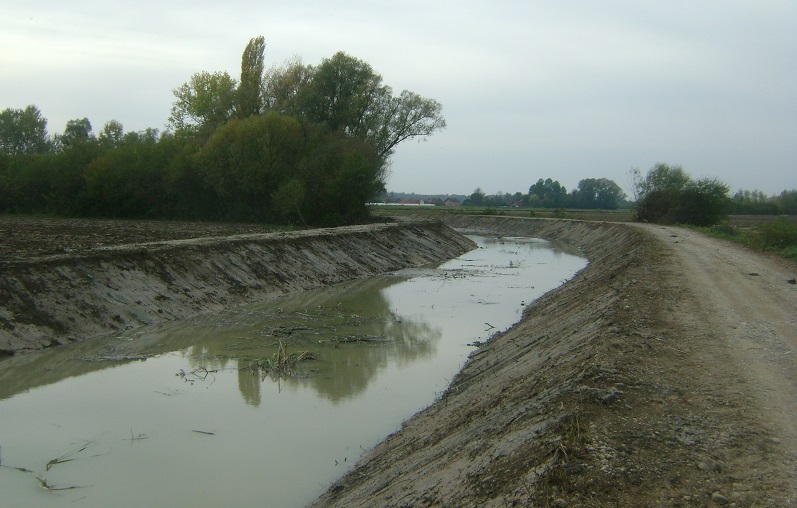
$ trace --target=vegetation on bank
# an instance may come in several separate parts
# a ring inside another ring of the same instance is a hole
[[[198,72],[175,90],[167,131],[125,132],[120,121],[109,120],[96,135],[88,118],[70,120],[62,134],[48,135],[46,120],[35,106],[0,111],[0,213],[41,214],[77,217],[144,218],[255,222],[309,226],[339,225],[365,221],[371,216],[367,203],[384,194],[389,161],[395,148],[406,139],[427,137],[446,126],[440,103],[406,90],[397,95],[367,63],[340,52],[312,67],[297,60],[265,70],[264,65],[265,42],[261,36],[252,39],[243,52],[239,80],[224,72]],[[727,185],[714,178],[693,179],[680,166],[658,163],[643,176],[639,170],[631,170],[632,192],[630,199],[617,183],[607,178],[586,178],[570,191],[553,178],[540,178],[523,193],[487,195],[479,187],[454,208],[467,213],[519,213],[529,216],[583,218],[593,211],[620,213],[608,220],[624,220],[630,213],[638,221],[708,227],[724,223],[729,214],[797,214],[797,189],[769,197],[758,191],[739,191],[731,197]],[[778,243],[763,229],[759,235],[767,248]]]
[[[793,260],[797,261],[797,223],[793,220],[786,216],[778,216],[770,221],[763,221],[752,227],[741,227],[727,224],[698,228],[702,231],[713,236],[729,240],[755,250],[773,252]]]
[[[383,190],[390,159],[396,146],[407,139],[427,137],[446,126],[440,103],[406,90],[397,95],[367,63],[341,52],[315,66],[294,62],[264,70],[265,41],[260,36],[251,40],[242,54],[240,81],[223,72],[198,72],[174,91],[175,98],[166,132],[151,129],[125,133],[121,122],[111,119],[96,136],[88,118],[69,120],[63,134],[48,136],[47,121],[35,106],[0,111],[0,213],[122,218],[163,218],[286,223],[309,225],[337,225],[364,221],[368,215],[366,203]]]

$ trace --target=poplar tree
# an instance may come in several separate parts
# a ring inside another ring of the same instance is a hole
[[[238,89],[238,118],[245,118],[261,114],[263,110],[262,86],[264,70],[264,58],[265,44],[263,36],[258,36],[249,41],[242,55],[240,83]]]

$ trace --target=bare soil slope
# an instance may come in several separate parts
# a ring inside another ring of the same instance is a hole
[[[20,350],[33,349],[198,314],[338,282],[449,259],[473,248],[475,244],[442,224],[428,221],[368,225],[278,233],[264,232],[256,226],[189,223],[47,219],[0,217],[0,354],[12,354]]]
[[[795,444],[797,287],[786,282],[796,276],[795,267],[680,228],[559,221],[462,217],[449,219],[454,226],[557,239],[581,246],[592,262],[573,279],[528,307],[520,324],[498,335],[473,354],[442,399],[408,421],[382,444],[365,454],[357,466],[317,501],[316,506],[797,506],[797,448]]]

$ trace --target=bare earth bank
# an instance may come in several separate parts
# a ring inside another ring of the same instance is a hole
[[[369,225],[280,233],[265,233],[252,226],[208,224],[136,221],[110,221],[0,217],[0,354],[8,354],[185,317],[333,283],[446,260],[473,249],[474,243],[440,223],[425,221]]]
[[[797,365],[797,287],[786,282],[797,274],[795,266],[678,228],[651,226],[492,217],[452,217],[448,222],[455,227],[555,239],[581,246],[591,264],[570,281],[528,307],[521,322],[478,349],[439,401],[403,424],[402,428],[364,456],[350,473],[332,486],[313,506],[797,506]]]

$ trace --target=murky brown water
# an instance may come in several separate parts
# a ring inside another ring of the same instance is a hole
[[[0,360],[0,506],[238,506],[251,503],[261,506],[303,506],[352,466],[360,455],[441,394],[474,347],[469,345],[517,322],[524,304],[562,283],[587,264],[576,252],[538,240],[474,238],[481,248],[437,267],[363,280],[212,315],[145,329],[93,344],[88,343]],[[278,350],[293,355],[308,352],[305,359],[292,365],[290,374],[268,369]]]

